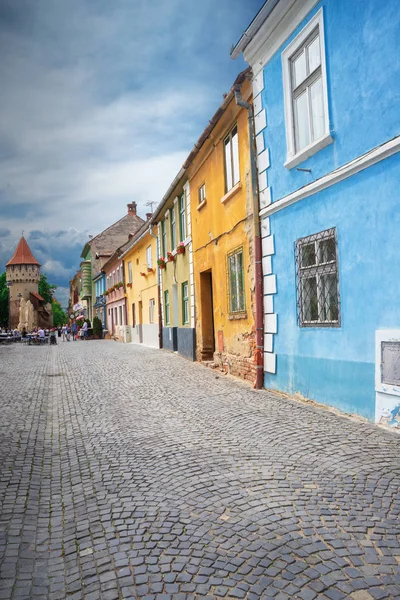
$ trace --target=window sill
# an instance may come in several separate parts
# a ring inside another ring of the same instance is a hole
[[[242,185],[240,181],[234,186],[221,198],[221,203],[223,203],[223,204],[229,201],[233,195],[234,196],[242,187]]]
[[[199,211],[206,205],[207,201],[206,199],[204,200],[197,206],[197,210]]]
[[[333,139],[330,133],[327,133],[317,141],[309,145],[295,155],[287,158],[287,160],[284,164],[284,168],[291,169],[295,167],[299,164],[315,154],[322,149],[332,143],[333,143]]]
[[[240,313],[233,313],[228,315],[228,320],[234,320],[247,319],[247,312],[242,312]]]

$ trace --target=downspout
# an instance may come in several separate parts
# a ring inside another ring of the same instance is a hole
[[[259,213],[259,198],[256,153],[254,118],[254,113],[252,104],[244,101],[241,94],[241,84],[239,83],[234,85],[234,91],[236,104],[248,111],[248,117],[250,152],[251,177],[252,189],[253,223],[255,266],[255,291],[256,333],[256,346],[254,354],[254,360],[256,367],[256,381],[254,387],[260,390],[264,385],[264,368],[263,364],[264,348],[264,338],[263,331],[264,327],[263,312],[263,284],[262,261],[262,252],[261,233]]]
[[[159,346],[160,350],[163,347],[162,342],[162,329],[161,306],[160,284],[161,274],[161,269],[157,269],[157,283],[158,305],[158,327],[159,331],[158,335],[159,339]],[[157,248],[156,265],[159,258],[159,243],[158,236],[153,233],[152,228],[153,226],[151,222],[149,225],[149,232],[151,237],[156,238],[156,250]]]

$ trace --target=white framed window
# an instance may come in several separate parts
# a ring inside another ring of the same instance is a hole
[[[150,299],[149,304],[149,323],[154,323],[155,304],[155,299]]]
[[[182,324],[185,325],[189,323],[189,299],[188,286],[188,282],[184,282],[182,285]]]
[[[234,251],[228,255],[228,271],[229,293],[229,312],[232,314],[245,312],[245,300],[244,279],[243,248]]]
[[[146,258],[147,268],[152,268],[152,250],[151,245],[146,248]]]
[[[170,223],[171,243],[171,251],[175,250],[176,244],[176,227],[175,210],[175,206],[173,206],[170,210]]]
[[[296,240],[295,249],[297,280],[297,302],[298,324],[302,327],[340,327],[340,304],[336,230],[333,228]]]
[[[161,250],[164,257],[166,256],[167,248],[167,242],[166,225],[165,220],[161,222],[161,231],[162,245],[161,243],[162,248]]]
[[[198,191],[198,196],[199,204],[202,204],[206,199],[206,187],[204,182],[199,188]]]
[[[164,293],[164,306],[165,316],[164,314],[165,320],[165,325],[170,325],[170,309],[169,296],[169,292],[167,289]]]
[[[224,141],[225,170],[225,192],[227,192],[235,186],[240,181],[239,166],[238,132],[236,125],[231,131]]]
[[[180,240],[183,241],[186,239],[186,222],[185,193],[183,192],[179,197],[179,210],[180,232]]]
[[[132,284],[133,280],[132,268],[132,264],[130,260],[128,263],[128,283]]]
[[[282,62],[287,145],[287,159],[284,167],[291,168],[299,164],[333,141],[329,129],[329,120],[324,37],[323,16],[322,8],[310,21],[282,53]]]

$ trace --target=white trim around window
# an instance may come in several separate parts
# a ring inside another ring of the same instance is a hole
[[[322,7],[282,53],[282,62],[284,97],[287,149],[287,159],[284,166],[289,169],[293,168],[329,144],[333,141],[329,128],[329,118],[326,69],[323,16]],[[299,145],[299,131],[296,131],[295,104],[302,97],[307,98],[308,114],[309,122],[301,125],[311,129],[312,114],[310,97],[312,84],[320,82],[322,89],[322,103],[319,108],[323,113],[323,129],[316,135],[309,131],[309,143]],[[302,48],[304,52],[304,63],[307,63],[307,75],[304,75],[305,87],[296,100],[296,95],[301,86],[295,88],[294,73],[298,54],[302,55]],[[314,40],[319,38],[319,51],[320,63],[316,69],[320,72],[315,74],[316,82],[311,75],[311,82],[307,84],[307,77],[312,70],[309,64],[308,50]]]

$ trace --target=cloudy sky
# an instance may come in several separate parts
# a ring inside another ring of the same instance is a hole
[[[242,60],[232,61],[229,56],[230,49],[262,5],[262,0],[0,0],[0,269],[11,256],[22,231],[50,281],[60,286],[56,296],[65,304],[69,279],[79,267],[81,249],[90,234],[95,235],[126,214],[126,203],[136,200],[141,217],[149,211],[148,202],[158,203],[163,195],[236,76],[246,66]]]

